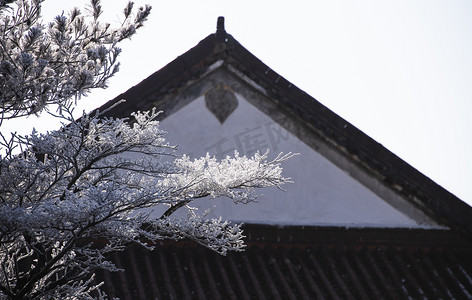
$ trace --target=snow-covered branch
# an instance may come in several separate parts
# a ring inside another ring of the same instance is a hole
[[[193,214],[189,214],[187,218],[165,218],[152,221],[152,225],[155,232],[166,238],[177,240],[187,238],[197,242],[202,245],[219,253],[225,256],[228,251],[242,251],[245,246],[243,240],[243,232],[239,224],[232,224],[227,221],[222,221],[221,218],[217,219],[206,219],[200,216]]]
[[[131,37],[147,18],[152,8],[148,5],[139,9],[134,14],[130,3],[125,7],[123,23],[117,28],[111,28],[110,24],[102,23],[99,18],[102,11],[100,1],[96,0],[91,1],[89,13],[84,14],[76,7],[67,14],[58,15],[54,20],[47,24],[42,23],[40,17],[41,0],[19,0],[8,7],[5,1],[0,1],[0,76],[0,114],[3,119],[15,118],[43,111],[49,104],[69,104],[82,95],[84,95],[93,88],[106,88],[108,79],[118,71],[119,65],[117,58],[121,50],[117,45],[121,40]]]

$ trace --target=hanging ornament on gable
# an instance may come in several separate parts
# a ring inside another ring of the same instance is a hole
[[[238,106],[238,101],[235,95],[233,90],[228,86],[224,85],[217,85],[216,87],[211,89],[205,93],[205,103],[208,110],[218,119],[222,125],[228,117],[235,111]]]

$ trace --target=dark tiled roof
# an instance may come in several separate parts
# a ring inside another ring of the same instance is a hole
[[[438,222],[465,232],[472,237],[472,208],[421,173],[358,129],[272,70],[240,44],[220,26],[218,33],[209,35],[194,47],[132,88],[103,105],[100,110],[110,109],[106,115],[117,117],[127,117],[132,112],[139,110],[148,110],[154,107],[164,110],[163,119],[167,111],[171,112],[176,104],[167,96],[176,94],[207,71],[210,65],[220,60],[224,62],[224,66],[231,66],[265,89],[270,97],[293,118],[299,120],[299,124],[308,128],[312,134],[320,137],[352,161],[404,197]],[[127,99],[126,103],[110,108],[120,99]]]
[[[231,253],[224,257],[202,247],[189,243],[161,243],[153,252],[133,246],[124,253],[114,255],[113,261],[126,272],[109,273],[99,272],[96,279],[105,281],[105,289],[110,296],[118,296],[124,299],[409,299],[454,299],[472,299],[472,249],[469,243],[461,241],[448,231],[437,230],[429,231],[421,230],[387,229],[293,228],[289,230],[254,226],[249,229],[248,246],[245,252]],[[265,237],[277,237],[278,241],[269,242]]]

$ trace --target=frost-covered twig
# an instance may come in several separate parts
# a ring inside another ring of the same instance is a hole
[[[147,5],[139,9],[133,14],[131,7],[127,4],[122,25],[116,29],[100,21],[101,8],[100,1],[96,0],[91,1],[89,13],[84,15],[79,9],[75,8],[65,15],[61,14],[48,24],[42,24],[39,14],[42,0],[19,0],[9,9],[0,10],[0,88],[0,113],[4,120],[39,113],[52,104],[65,105],[71,103],[94,88],[105,88],[109,78],[118,71],[119,65],[117,58],[121,51],[117,44],[122,40],[131,37],[149,16],[151,6]],[[0,8],[7,5],[2,1]]]

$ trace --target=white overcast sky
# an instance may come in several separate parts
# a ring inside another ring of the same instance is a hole
[[[215,32],[217,16],[225,16],[226,30],[251,52],[278,73],[364,132],[436,182],[466,202],[472,204],[472,76],[472,1],[437,1],[433,0],[415,1],[259,1],[255,0],[223,1],[146,1],[138,0],[135,5],[151,4],[153,9],[150,19],[132,40],[123,45],[121,72],[111,80],[109,89],[95,92],[81,101],[80,109],[91,110],[135,85],[195,45],[208,35]],[[47,20],[73,6],[84,7],[84,1],[45,0],[43,14]],[[119,21],[126,0],[106,0],[103,4],[107,20],[113,24]],[[35,126],[43,130],[50,128],[50,124],[30,118],[20,124],[22,129]]]

